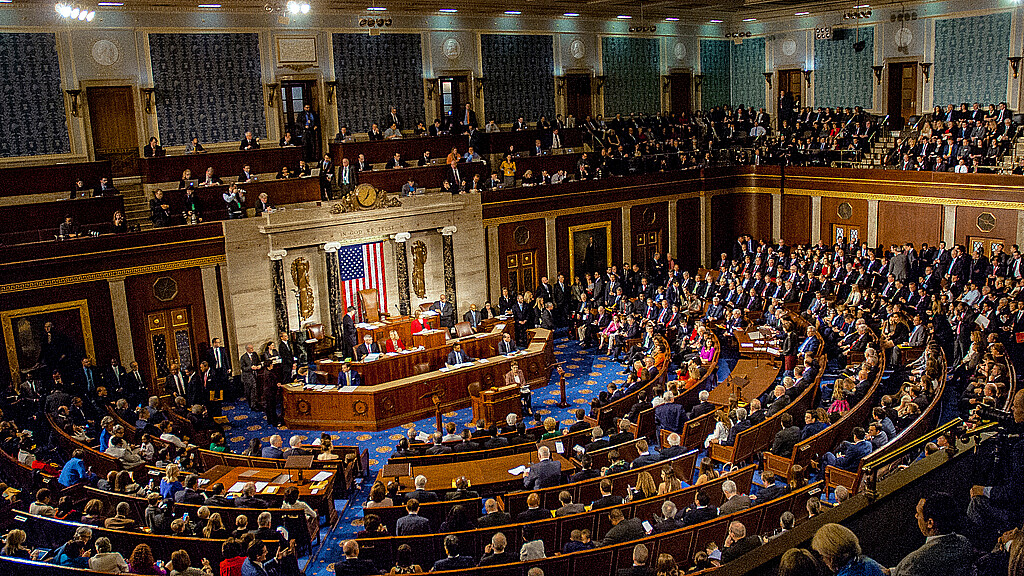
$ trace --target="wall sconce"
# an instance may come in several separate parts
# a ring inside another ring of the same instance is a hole
[[[65,92],[69,98],[70,102],[70,110],[73,117],[79,117],[79,97],[82,91],[77,89],[73,90],[65,90]]]
[[[474,87],[476,95],[479,98],[482,94],[484,89],[486,78],[482,76],[478,76],[480,77],[475,77],[474,82]]]
[[[155,90],[154,88],[139,88],[142,95],[144,105],[144,109],[147,114],[153,114],[153,98]]]
[[[694,74],[693,77],[695,88],[695,89],[699,89],[701,86],[705,76],[702,74]]]
[[[873,65],[872,68],[876,81],[877,85],[881,85],[882,79],[882,73],[885,67],[881,65]]]
[[[556,88],[557,94],[561,95],[564,94],[566,86],[566,78],[563,76],[557,76],[556,79]]]
[[[438,91],[437,78],[424,78],[424,86],[426,94],[428,100],[433,101]]]
[[[270,83],[266,85],[268,91],[267,104],[269,108],[274,106],[275,95],[280,86],[278,83]]]
[[[332,103],[334,98],[337,86],[337,81],[325,81],[326,95],[326,100],[328,104]]]
[[[671,85],[671,79],[668,75],[663,75],[661,85],[663,93],[669,94]]]
[[[811,77],[813,73],[813,69],[805,69],[804,71],[803,69],[803,74],[805,81],[805,82],[809,87],[811,83]]]
[[[771,88],[772,84],[772,80],[774,73],[772,72],[764,72],[763,74],[768,88]]]
[[[930,79],[930,70],[933,64],[929,63],[922,62],[920,65],[924,76],[924,83],[928,83]]]
[[[594,79],[596,83],[595,86],[597,94],[600,94],[607,79],[607,75],[595,75]]]
[[[1019,67],[1022,60],[1022,56],[1012,56],[1007,58],[1011,68],[1012,72],[1013,78],[1017,78],[1019,71]]]

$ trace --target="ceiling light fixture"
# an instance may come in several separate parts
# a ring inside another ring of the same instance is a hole
[[[457,13],[458,11],[457,9],[449,8],[443,8],[438,10],[439,12],[444,13]]]
[[[55,11],[60,17],[71,20],[76,20],[86,22],[92,22],[95,17],[95,11],[88,8],[77,5],[72,5],[58,2],[55,6]]]
[[[199,4],[198,7],[201,8],[220,8],[222,4]]]
[[[573,12],[572,12],[566,12],[568,13],[564,13],[563,16],[568,17],[577,17],[581,14]]]
[[[674,22],[675,21],[679,21],[680,19],[681,18],[673,17],[666,17],[665,20]]]
[[[618,15],[617,18],[620,19],[632,19],[632,16],[630,15]]]
[[[522,14],[522,12],[517,10],[508,10],[503,12],[505,13],[503,14],[510,15],[518,15]]]
[[[286,5],[287,11],[291,14],[300,14],[298,13],[307,14],[310,10],[310,5],[305,2],[299,2],[295,0],[289,0]]]
[[[757,20],[756,18],[746,18],[741,21],[745,22],[753,22]]]
[[[723,20],[719,19],[712,19],[708,22],[714,24],[723,23]]]
[[[385,11],[388,9],[384,7],[368,7],[367,10],[370,11]]]
[[[810,12],[806,11],[801,12],[795,13],[795,16],[805,16],[810,14]]]
[[[870,5],[868,4],[862,4],[854,7],[854,9],[859,9],[870,8]]]

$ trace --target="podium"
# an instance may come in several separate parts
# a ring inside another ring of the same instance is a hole
[[[509,385],[480,391],[479,396],[471,396],[474,422],[483,419],[488,427],[495,423],[504,423],[508,413],[520,413],[519,386]]]

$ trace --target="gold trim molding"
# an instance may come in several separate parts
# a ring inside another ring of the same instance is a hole
[[[42,289],[103,280],[114,281],[122,280],[128,277],[164,271],[176,270],[195,267],[213,266],[226,263],[226,257],[222,255],[212,256],[139,266],[106,271],[100,271],[62,277],[50,278],[0,285],[0,294]]]

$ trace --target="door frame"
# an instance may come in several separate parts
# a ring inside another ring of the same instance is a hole
[[[662,76],[663,81],[667,79],[667,85],[663,85],[662,93],[665,101],[662,109],[674,114],[680,113],[672,110],[672,83],[675,78],[680,78],[685,75],[689,76],[689,96],[690,110],[686,111],[687,116],[692,116],[696,106],[696,93],[695,70],[691,67],[670,67],[666,75]]]
[[[594,83],[595,73],[592,68],[571,68],[563,71],[562,75],[556,77],[556,91],[559,95],[556,99],[556,108],[560,107],[562,110],[556,110],[556,113],[561,113],[563,118],[567,117],[569,112],[568,105],[568,76],[584,76],[589,80],[590,94],[590,113],[591,117],[595,117],[595,105],[594,101],[595,93]],[[575,117],[578,126],[585,121],[586,117]]]
[[[924,60],[922,55],[904,57],[884,58],[882,62],[883,68],[879,110],[887,114],[889,109],[889,90],[890,64],[906,64],[913,63],[917,65],[918,69],[915,75],[915,83],[916,105],[914,115],[921,115],[923,110],[925,110],[924,103],[925,95],[923,79],[923,75],[920,69],[920,65]]]
[[[139,140],[137,147],[140,153],[151,136],[155,136],[162,146],[163,142],[158,130],[155,103],[152,103],[151,113],[145,113],[146,100],[136,79],[83,80],[79,83],[82,93],[79,103],[79,118],[84,126],[85,148],[89,161],[96,161],[96,153],[93,138],[88,99],[88,88],[105,87],[118,87],[129,86],[132,92],[137,136]]]
[[[834,222],[830,224],[830,230],[829,245],[835,245],[836,239],[836,231],[838,227],[844,229],[844,242],[849,245],[850,239],[850,230],[856,230],[858,235],[857,243],[860,243],[866,241],[866,230],[862,227],[858,225],[853,225],[842,223]]]
[[[432,124],[434,119],[444,119],[440,114],[442,110],[440,79],[448,77],[465,76],[467,79],[469,98],[473,110],[476,114],[478,127],[482,131],[486,122],[482,102],[482,85],[480,85],[481,94],[476,93],[480,78],[472,69],[436,69],[431,78],[425,78],[432,86],[433,99],[426,100],[429,106],[426,117],[428,126]]]
[[[327,89],[323,75],[310,73],[302,74],[285,74],[276,76],[273,81],[278,87],[274,99],[274,112],[265,114],[268,139],[276,143],[284,136],[284,122],[281,102],[279,93],[281,84],[285,82],[313,82],[313,100],[315,104],[314,110],[319,114],[320,122],[321,153],[328,150],[328,144],[338,131],[337,110],[336,101],[332,100],[331,104],[327,103],[326,95]],[[329,111],[332,106],[334,111]]]

